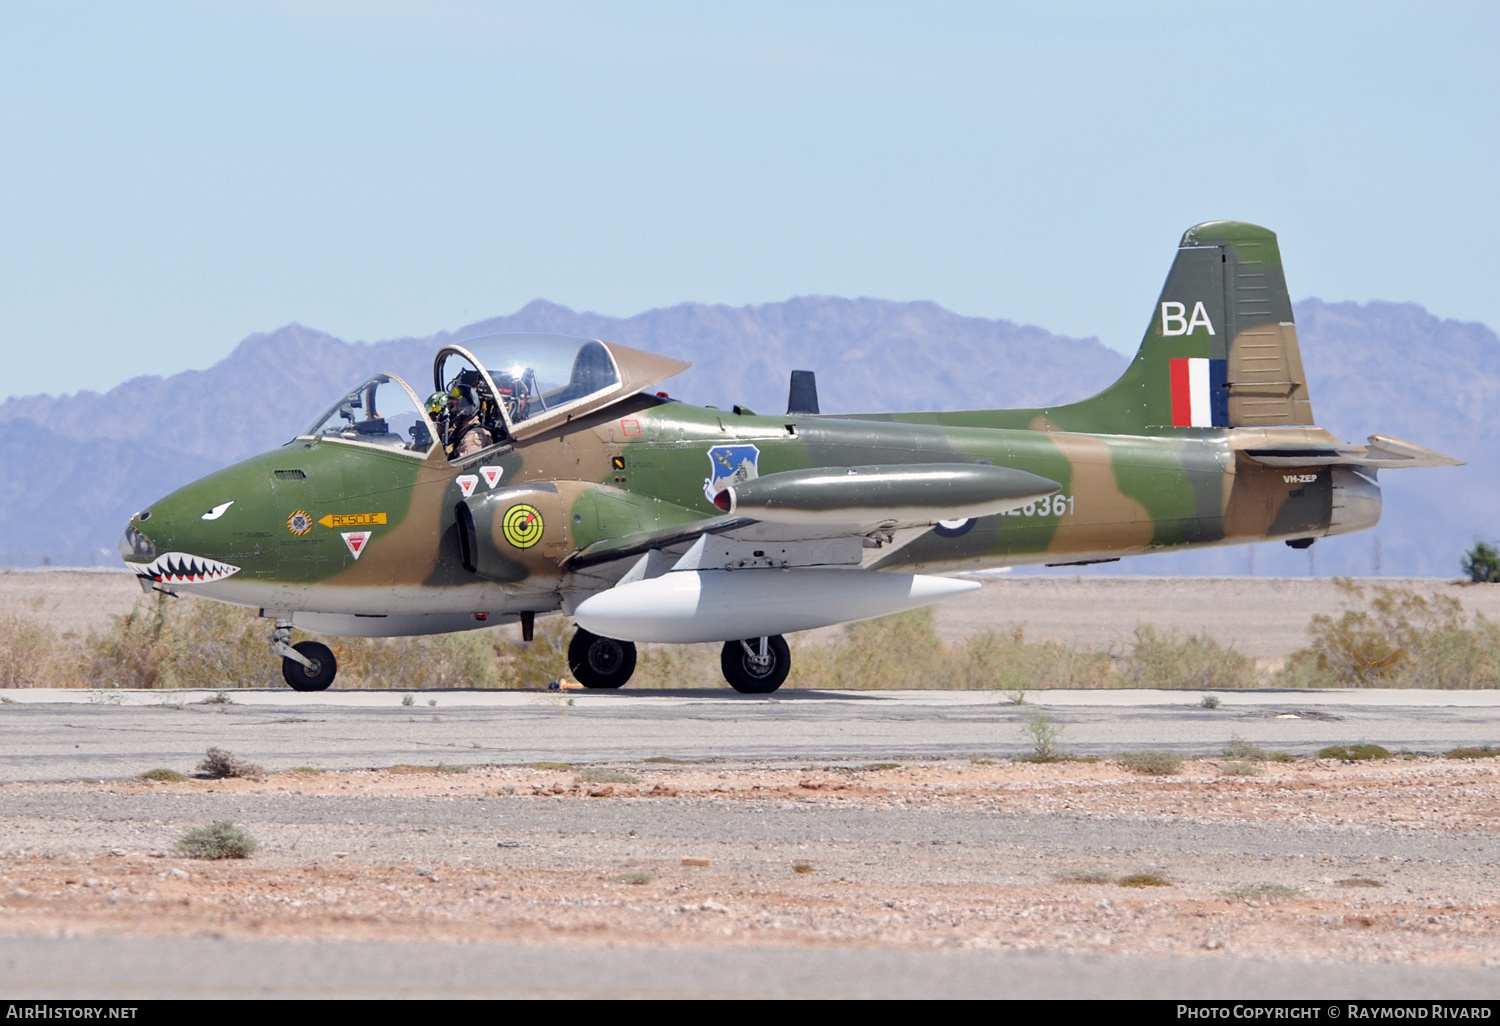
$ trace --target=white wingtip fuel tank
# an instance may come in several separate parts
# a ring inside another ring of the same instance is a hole
[[[702,643],[783,634],[901,612],[979,588],[979,583],[948,578],[846,569],[801,569],[793,570],[677,570],[652,579],[625,584],[589,597],[578,605],[574,617],[588,632],[622,641],[664,643]]]

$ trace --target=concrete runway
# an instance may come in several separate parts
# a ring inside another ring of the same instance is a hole
[[[1221,691],[1219,709],[1203,709],[1196,691],[1058,691],[1029,693],[1023,707],[1002,692],[785,692],[771,697],[741,696],[728,690],[587,692],[422,691],[405,707],[399,691],[344,691],[305,696],[288,690],[233,691],[231,704],[202,704],[213,692],[95,692],[42,689],[9,691],[0,707],[0,780],[59,780],[131,776],[156,766],[190,771],[210,745],[222,747],[274,771],[304,766],[336,769],[415,764],[523,764],[540,761],[583,763],[628,762],[663,756],[688,760],[873,760],[883,758],[1006,756],[1028,751],[1024,722],[1039,712],[1063,727],[1062,748],[1080,755],[1103,755],[1150,748],[1195,755],[1217,754],[1232,736],[1304,756],[1328,745],[1367,742],[1428,753],[1500,741],[1500,691]]]
[[[1494,971],[1379,965],[1332,965],[1237,961],[1203,962],[1102,956],[772,948],[680,949],[274,941],[236,941],[207,936],[182,939],[86,938],[0,938],[0,988],[10,999],[313,998],[1122,998],[1188,1000],[1220,999],[1494,999],[1500,990]]]

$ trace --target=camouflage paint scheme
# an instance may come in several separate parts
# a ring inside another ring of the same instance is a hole
[[[755,446],[758,476],[817,467],[986,462],[1037,474],[1062,486],[1050,499],[1009,513],[905,531],[862,528],[861,562],[871,569],[937,573],[1009,565],[1103,560],[1165,549],[1313,538],[1374,525],[1380,506],[1373,472],[1381,466],[1435,466],[1457,462],[1393,439],[1350,447],[1315,427],[1275,234],[1237,222],[1210,222],[1186,232],[1139,352],[1121,379],[1092,399],[1051,408],[881,415],[757,415],[698,406],[632,390],[605,405],[451,464],[437,445],[426,456],[326,438],[300,437],[278,449],[225,468],[165,497],[131,522],[149,551],[190,553],[240,568],[223,580],[173,583],[170,587],[282,616],[312,612],[373,618],[358,633],[382,633],[376,617],[446,613],[430,629],[491,625],[524,612],[570,611],[582,598],[610,586],[649,549],[680,552],[705,530],[732,532],[740,525],[714,505],[705,477],[711,447]],[[1210,426],[1174,426],[1173,361],[1197,359],[1223,369]],[[322,517],[383,513],[358,559]],[[542,520],[539,538],[523,549],[506,539],[503,518],[521,503],[533,507]],[[626,383],[651,385],[684,365],[611,345],[620,363],[654,364]],[[459,503],[472,512],[476,543],[472,572],[463,565]],[[467,497],[457,480],[487,466],[504,470],[494,487],[481,480]],[[299,536],[286,525],[297,510],[311,515],[312,529]],[[126,561],[144,566],[150,555],[121,545]],[[215,520],[203,515],[231,498],[234,506]]]

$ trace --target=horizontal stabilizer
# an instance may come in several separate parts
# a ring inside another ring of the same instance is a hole
[[[1367,445],[1331,444],[1288,444],[1244,449],[1245,454],[1260,463],[1277,467],[1356,466],[1375,469],[1431,468],[1464,465],[1462,461],[1400,439],[1382,435],[1370,435]]]

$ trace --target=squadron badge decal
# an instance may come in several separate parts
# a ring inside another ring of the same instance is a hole
[[[541,539],[544,529],[544,523],[540,511],[534,506],[523,503],[510,507],[504,515],[502,522],[503,534],[509,543],[519,549],[526,549],[535,545]]]
[[[300,536],[305,535],[310,532],[313,524],[310,514],[302,510],[297,510],[288,517],[287,524],[288,530],[295,535]]]
[[[711,447],[707,453],[711,468],[710,476],[705,480],[703,490],[708,501],[712,503],[716,495],[727,487],[757,478],[759,449],[754,445],[744,444],[740,445],[719,445]]]

